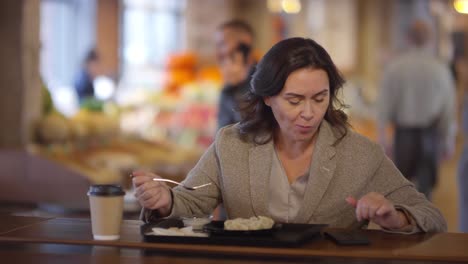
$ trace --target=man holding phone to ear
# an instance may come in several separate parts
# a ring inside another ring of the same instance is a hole
[[[240,121],[240,115],[238,111],[243,94],[249,89],[251,75],[252,75],[255,62],[252,53],[252,46],[254,37],[254,33],[252,27],[244,21],[238,20],[232,20],[226,22],[219,26],[216,35],[216,53],[218,62],[223,76],[224,86],[220,96],[218,112],[218,129],[224,126]]]

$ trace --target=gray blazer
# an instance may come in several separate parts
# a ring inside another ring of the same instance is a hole
[[[447,231],[446,223],[440,212],[425,197],[414,188],[413,184],[404,178],[389,158],[387,158],[379,145],[350,130],[338,144],[334,145],[337,139],[335,129],[326,121],[322,121],[312,159],[309,178],[306,188],[302,206],[293,223],[324,223],[334,227],[346,227],[358,225],[355,215],[355,209],[344,200],[350,195],[358,198],[372,191],[380,193],[393,202],[397,208],[412,216],[419,230],[427,232],[432,231]],[[184,183],[190,186],[211,182],[211,186],[194,191],[190,191],[177,187],[173,188],[173,207],[170,217],[210,214],[219,203],[223,202],[228,218],[259,216],[269,216],[268,207],[268,184],[274,148],[272,140],[263,146],[241,140],[237,124],[220,129],[215,140],[188,175]],[[144,221],[151,221],[155,216],[152,212],[144,210],[142,216]]]

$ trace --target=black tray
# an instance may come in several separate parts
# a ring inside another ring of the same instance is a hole
[[[162,219],[157,222],[142,225],[140,230],[145,242],[160,243],[174,243],[197,244],[235,245],[244,246],[275,247],[297,247],[310,240],[321,237],[321,230],[327,225],[319,224],[283,224],[277,225],[272,229],[265,232],[239,232],[225,231],[224,233],[219,231],[209,233],[208,237],[172,236],[145,235],[152,232],[152,228],[157,227],[163,228],[176,227],[183,227],[183,221],[176,219]],[[222,221],[213,221],[204,227],[214,226],[218,227],[225,223]]]
[[[274,232],[282,227],[282,224],[275,224],[271,229],[253,230],[225,230],[224,227],[224,221],[211,221],[210,223],[206,224],[203,228],[204,232],[211,234],[213,236],[268,236],[273,234]]]

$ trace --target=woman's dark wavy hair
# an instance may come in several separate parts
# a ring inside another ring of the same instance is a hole
[[[271,108],[264,104],[264,98],[277,95],[281,92],[289,75],[296,70],[307,68],[318,69],[324,70],[328,74],[330,89],[330,103],[324,118],[334,127],[338,129],[339,137],[335,144],[337,144],[347,133],[349,125],[347,116],[343,111],[347,106],[337,98],[338,91],[343,87],[345,81],[325,49],[313,40],[304,38],[297,37],[283,40],[274,45],[264,56],[257,65],[250,84],[250,90],[246,93],[244,103],[240,110],[242,118],[239,125],[241,135],[244,139],[251,138],[256,144],[264,144],[272,140],[274,131],[278,128],[278,124],[272,112]]]

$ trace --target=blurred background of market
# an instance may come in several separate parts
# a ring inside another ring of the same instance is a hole
[[[216,63],[214,33],[220,24],[232,18],[243,19],[253,26],[255,33],[255,53],[258,58],[279,40],[294,36],[311,37],[327,49],[347,80],[342,98],[351,107],[347,110],[354,129],[376,141],[375,102],[384,65],[406,47],[405,28],[415,17],[429,21],[436,38],[430,49],[449,65],[464,55],[464,38],[468,30],[468,15],[462,14],[466,1],[434,0],[173,0],[0,0],[0,85],[2,93],[0,100],[0,199],[4,211],[16,204],[28,205],[23,213],[52,214],[87,211],[86,192],[90,183],[121,183],[127,188],[126,209],[129,213],[138,212],[139,208],[132,195],[129,172],[135,169],[147,169],[174,180],[182,180],[204,150],[212,141],[216,131],[217,104],[223,80]],[[447,219],[450,231],[457,231],[457,207],[456,168],[463,139],[459,134],[456,157],[442,164],[439,183],[432,198]],[[94,97],[80,101],[74,88],[74,80],[89,49],[95,49],[100,57],[99,75],[94,81]],[[461,75],[457,83],[457,92],[461,92],[466,81]]]

